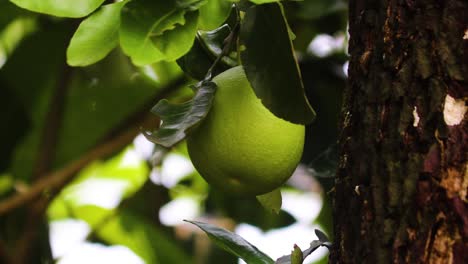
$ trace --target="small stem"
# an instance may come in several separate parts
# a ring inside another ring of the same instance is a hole
[[[224,41],[223,49],[211,66],[207,72],[207,73],[203,81],[210,81],[212,78],[212,73],[214,69],[218,64],[224,56],[228,55],[231,49],[232,45],[237,38],[237,34],[238,36],[240,22],[239,21],[239,16],[238,14],[236,23],[233,29]]]

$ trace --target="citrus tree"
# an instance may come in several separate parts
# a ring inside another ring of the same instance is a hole
[[[2,109],[0,183],[0,263],[71,263],[88,250],[90,258],[80,262],[97,262],[108,252],[125,263],[220,263],[236,263],[239,257],[248,263],[310,263],[307,257],[319,249],[329,248],[332,263],[466,263],[466,152],[467,20],[468,4],[464,1],[349,1],[349,77],[338,122],[347,70],[346,44],[347,6],[343,1],[215,0],[61,0],[0,0],[0,78]],[[307,242],[304,247],[285,242],[294,229],[288,229],[275,244],[281,244],[282,255],[261,251],[267,240],[253,243],[239,235],[241,223],[249,223],[265,234],[276,228],[302,226],[304,222],[321,224],[315,235],[302,231]],[[300,204],[300,196],[320,188],[325,203],[318,216],[303,218],[301,212],[313,211],[313,203]],[[181,214],[175,222],[164,216],[178,203]],[[70,237],[93,243],[79,244],[80,250],[70,250]],[[224,251],[211,248],[207,237]]]
[[[2,112],[0,179],[0,258],[2,263],[42,263],[75,261],[88,250],[102,250],[87,262],[98,261],[110,252],[126,263],[217,263],[235,263],[239,257],[250,263],[299,263],[318,248],[332,245],[324,233],[318,230],[304,237],[305,243],[301,250],[294,241],[283,244],[280,255],[269,255],[259,250],[267,243],[250,243],[232,231],[241,223],[247,223],[266,233],[277,228],[301,226],[300,215],[281,206],[282,197],[309,197],[321,188],[317,182],[310,182],[312,174],[326,176],[319,179],[326,190],[330,190],[330,176],[336,165],[335,144],[338,112],[345,73],[340,67],[346,62],[345,47],[346,6],[340,1],[309,1],[141,0],[108,1],[102,0],[70,1],[0,0],[0,76]],[[331,235],[330,209],[327,196],[322,192],[325,204],[320,214],[307,218],[305,224],[320,223],[320,229]],[[196,213],[181,215],[175,224],[163,217],[171,205],[185,203],[196,204]],[[328,51],[322,52],[308,44],[321,32],[338,35],[328,35]],[[65,244],[83,228],[79,250]],[[226,252],[206,245],[208,236]],[[58,229],[64,229],[67,239],[58,237]],[[318,118],[312,106],[323,116]],[[289,180],[299,163],[299,168]],[[191,223],[180,224],[185,219]]]

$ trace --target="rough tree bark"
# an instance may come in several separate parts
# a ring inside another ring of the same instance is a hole
[[[348,86],[346,90],[342,116],[342,128],[340,138],[340,164],[338,169],[334,194],[335,246],[330,257],[331,263],[468,263],[468,206],[467,199],[468,177],[467,171],[468,135],[467,111],[468,88],[468,0],[354,0],[349,3],[350,60]]]

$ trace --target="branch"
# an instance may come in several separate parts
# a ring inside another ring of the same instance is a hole
[[[64,167],[54,172],[47,174],[37,180],[26,192],[17,194],[0,203],[0,216],[5,214],[14,209],[20,207],[37,199],[41,194],[46,193],[54,192],[64,187],[67,183],[73,179],[77,172],[94,160],[106,157],[127,146],[141,131],[141,127],[150,126],[154,121],[154,116],[146,109],[142,110],[145,114],[137,119],[133,116],[129,119],[133,120],[131,128],[125,129],[105,142],[98,145],[78,159],[71,162]],[[179,78],[162,90],[152,99],[152,103],[165,97],[187,80],[184,78]],[[143,112],[139,111],[136,114]]]

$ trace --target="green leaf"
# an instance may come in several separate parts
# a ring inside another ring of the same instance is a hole
[[[209,54],[216,58],[222,54],[225,43],[225,41],[232,31],[229,25],[225,24],[224,25],[212,31],[199,31],[198,36],[201,43],[207,52]],[[228,66],[233,67],[237,66],[237,62],[235,59],[228,56],[224,56],[221,61]]]
[[[315,229],[315,233],[319,239],[319,241],[324,243],[326,242],[330,242],[330,241],[326,234],[321,231],[317,229]]]
[[[296,263],[292,261],[298,261],[296,258],[298,253],[296,253],[296,244],[294,250],[291,255],[286,255],[277,259],[275,263],[276,264],[294,264]],[[304,259],[308,256],[318,248],[323,245],[322,242],[318,241],[319,240],[315,240],[310,243],[310,247],[306,250],[302,251],[302,262],[298,263],[302,263]]]
[[[198,17],[198,12],[189,12],[185,9],[179,8],[174,1],[162,1],[141,0],[129,2],[122,10],[120,33],[120,43],[124,52],[131,57],[133,63],[137,65],[145,65],[164,60],[169,61],[173,61],[189,51],[195,37]]]
[[[118,45],[118,32],[120,25],[120,12],[126,1],[119,2],[102,6],[99,10],[84,20],[80,25],[72,38],[67,50],[67,63],[72,66],[86,66],[94,63],[104,58],[113,49]]]
[[[200,80],[204,79],[209,69],[210,69],[214,62],[221,53],[225,43],[226,38],[228,37],[236,23],[238,15],[237,10],[233,7],[230,14],[226,19],[223,25],[218,28],[211,31],[207,31],[199,30],[195,41],[189,52],[177,60],[177,62],[184,72],[194,78]],[[237,61],[233,58],[225,55],[212,71],[212,75],[215,76],[233,66],[237,66]]]
[[[13,3],[23,8],[31,11],[36,12],[52,15],[60,17],[75,17],[73,18],[83,17],[89,14],[98,8],[105,0],[59,0],[61,1],[53,0],[9,0]]]
[[[280,210],[281,210],[282,200],[281,192],[279,188],[271,192],[262,195],[256,196],[257,199],[264,208],[274,213],[279,214]]]
[[[252,2],[258,5],[261,4],[269,3],[278,2],[282,0],[250,0],[250,2]]]
[[[148,221],[134,212],[129,210],[110,211],[96,206],[87,206],[75,209],[76,217],[84,220],[90,224],[98,237],[109,244],[118,244],[126,246],[142,258],[147,263],[155,264],[178,263],[192,263],[191,259],[187,256],[181,248],[164,233],[161,230],[157,229],[155,224]]]
[[[206,223],[194,221],[186,221],[193,224],[197,226],[205,232],[206,232],[212,241],[221,248],[242,259],[249,264],[273,264],[274,262],[271,258],[244,239],[240,236],[236,234],[226,230]]]
[[[144,133],[148,140],[166,147],[171,147],[185,138],[187,130],[188,130],[205,118],[211,107],[216,89],[216,83],[209,81],[203,81],[198,84],[196,93],[193,99],[181,104],[171,104],[165,99],[158,102],[151,111],[153,113],[161,117],[162,123],[159,129],[151,134],[149,133]]]
[[[200,13],[199,25],[200,29],[205,30],[212,30],[218,27],[225,21],[229,14],[231,5],[232,4],[225,0],[208,0],[206,4],[199,9]]]
[[[180,8],[187,9],[193,11],[198,10],[201,6],[205,5],[208,0],[176,0],[176,5]]]
[[[289,35],[287,22],[281,5],[276,3],[251,6],[247,11],[242,22],[240,32],[240,56],[247,76],[257,96],[261,99],[263,104],[274,114],[279,117],[294,123],[307,124],[313,121],[315,117],[315,113],[304,94],[304,89],[298,65],[295,56],[291,40]]]
[[[177,63],[184,72],[186,74],[195,79],[200,80],[204,79],[208,71],[214,62],[214,58],[208,54],[201,44],[199,38],[197,38],[194,43],[189,52],[177,60]],[[218,63],[218,67],[214,68],[213,75],[216,75],[227,69],[226,67],[221,68],[222,64]]]
[[[303,262],[303,254],[299,246],[295,245],[294,244],[294,248],[291,254],[291,264],[302,264]]]
[[[182,25],[177,25],[173,30],[167,31],[162,35],[152,38],[154,44],[164,55],[166,61],[175,61],[189,51],[193,44],[196,36],[198,19],[198,12],[189,12],[185,14],[185,18],[186,22]]]

